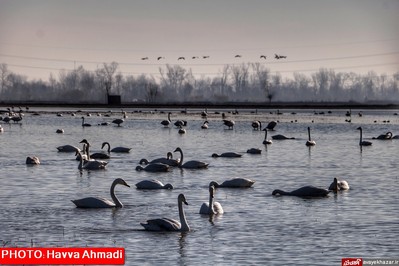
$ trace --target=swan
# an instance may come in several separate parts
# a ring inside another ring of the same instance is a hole
[[[124,121],[124,119],[116,118],[118,119],[115,119],[111,122],[117,125],[119,128],[120,126]]]
[[[257,148],[251,148],[247,150],[247,153],[252,154],[261,154],[262,150]]]
[[[84,122],[85,118],[83,116],[81,117],[82,121],[82,127],[90,127],[91,125],[92,124],[86,123]]]
[[[310,127],[308,127],[308,141],[306,142],[306,146],[312,146],[316,145],[316,142],[313,140],[311,140],[310,129]]]
[[[185,232],[190,231],[190,228],[187,222],[184,211],[183,207],[183,203],[187,205],[189,205],[188,204],[184,195],[185,194],[179,194],[178,199],[178,205],[180,222],[176,220],[168,218],[163,218],[147,220],[147,222],[145,223],[139,223],[148,231],[178,231]]]
[[[387,133],[379,135],[378,137],[373,137],[372,139],[387,140],[392,139],[393,137],[393,136],[392,132],[387,132]]]
[[[396,135],[391,138],[393,139],[399,139],[399,135]]]
[[[166,158],[158,158],[153,160],[149,162],[148,160],[144,158],[140,160],[139,164],[145,164],[145,165],[153,163],[160,163],[165,164],[171,166],[178,166],[179,162],[179,160],[177,159],[173,159],[173,154],[170,152],[168,152]]]
[[[164,185],[161,181],[157,180],[145,180],[141,181],[136,184],[136,188],[139,189],[173,189],[173,186],[170,184],[169,183]]]
[[[277,122],[275,121],[271,121],[271,123],[270,121],[266,127],[268,130],[274,130],[274,129],[277,124]]]
[[[218,182],[214,181],[212,181],[210,185],[212,185],[216,187],[217,188],[248,188],[252,186],[255,182],[256,181],[246,178],[233,178],[228,180],[227,180],[220,184]]]
[[[207,168],[209,164],[207,163],[195,160],[192,160],[187,162],[183,164],[183,152],[180,147],[177,147],[174,152],[180,152],[180,161],[178,165],[179,168],[197,169],[203,168]]]
[[[186,129],[185,129],[181,126],[179,126],[179,128],[178,133],[181,134],[185,134],[186,133]]]
[[[136,167],[136,171],[141,171],[143,170],[149,172],[166,172],[170,170],[170,166],[165,164],[159,163],[151,163],[144,167],[143,167],[139,165]]]
[[[273,138],[271,139],[280,140],[294,139],[296,138],[292,137],[290,138],[280,134],[278,134],[271,137]]]
[[[268,140],[267,137],[267,133],[268,129],[266,128],[264,128],[263,131],[265,131],[265,136],[263,142],[263,144],[266,144],[264,145],[268,144],[272,144],[272,140]]]
[[[330,184],[329,189],[335,192],[343,190],[349,190],[350,188],[348,182],[344,180],[339,180],[336,178],[334,178],[334,181]]]
[[[224,125],[228,126],[228,129],[233,129],[233,128],[235,124],[236,123],[232,120],[223,119],[223,121]]]
[[[237,153],[233,152],[224,152],[226,153],[216,154],[218,153],[213,153],[211,156],[215,158],[218,157],[222,157],[233,158],[242,157],[242,154]]]
[[[170,118],[171,112],[169,112],[168,115],[168,119],[166,120],[161,121],[161,124],[166,127],[168,127],[171,123],[171,119]]]
[[[77,147],[72,145],[65,145],[57,147],[57,150],[60,152],[76,152],[76,150],[80,150],[79,151],[81,150]]]
[[[262,125],[261,121],[257,120],[259,121],[253,121],[252,124],[251,124],[254,130],[260,130],[262,126]]]
[[[85,169],[90,170],[94,170],[105,169],[108,163],[109,162],[104,161],[90,160],[84,160],[82,153],[78,150],[76,150],[76,156],[80,155],[79,156],[80,160],[78,167],[79,170]],[[87,147],[86,145],[86,149],[87,151]]]
[[[82,149],[86,152],[87,160],[94,159],[110,159],[110,156],[108,154],[102,153],[98,153],[90,154],[89,151],[89,147],[91,146],[87,140],[85,139],[84,139],[79,143],[83,143],[87,145],[88,146],[83,146],[86,148]]]
[[[208,129],[208,126],[209,122],[208,121],[204,121],[201,127],[203,129]]]
[[[176,127],[185,126],[187,125],[187,121],[183,120],[177,120],[174,124]]]
[[[213,215],[214,214],[223,214],[224,212],[222,207],[220,203],[218,202],[214,202],[214,194],[216,189],[215,186],[212,185],[212,181],[209,186],[209,204],[208,202],[204,202],[201,206],[199,212],[201,214]]]
[[[131,149],[132,148],[120,147],[116,147],[112,149],[110,149],[110,144],[107,142],[103,142],[102,145],[101,149],[103,149],[107,144],[108,148],[107,151],[108,153],[112,152],[119,153],[129,153]]]
[[[61,134],[63,134],[64,133],[64,129],[58,129],[57,128],[56,133]]]
[[[277,189],[272,192],[272,195],[284,195],[301,197],[305,198],[320,197],[324,197],[328,195],[329,191],[325,189],[312,186],[305,186],[290,192],[286,192],[282,190]]]
[[[109,200],[104,198],[98,197],[88,197],[76,200],[72,200],[73,203],[79,208],[104,208],[119,207],[123,207],[123,205],[116,196],[115,193],[115,186],[119,184],[125,186],[130,187],[122,178],[118,178],[113,181],[113,182],[110,189],[110,193],[111,195],[112,201]]]
[[[371,146],[372,144],[372,142],[367,141],[363,141],[362,136],[362,127],[358,127],[357,130],[360,130],[360,138],[359,145],[362,146]]]
[[[26,164],[33,165],[39,165],[40,163],[40,161],[38,157],[34,156],[32,157],[27,157],[26,160]]]

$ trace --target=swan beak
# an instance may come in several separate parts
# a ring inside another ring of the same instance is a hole
[[[185,205],[189,205],[185,199],[183,202]]]

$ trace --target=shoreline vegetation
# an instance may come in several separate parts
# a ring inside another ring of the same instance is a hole
[[[74,104],[68,103],[51,103],[47,102],[43,103],[34,102],[0,102],[0,107],[20,107],[24,109],[27,107],[43,107],[54,108],[58,107],[65,108],[71,107],[100,108],[143,108],[148,109],[171,108],[192,108],[196,109],[199,108],[224,109],[228,108],[237,109],[316,109],[314,108],[321,109],[399,109],[399,103],[388,103],[384,102],[378,103],[367,103],[345,102],[284,102],[266,103],[234,102],[219,103],[201,102],[192,103],[194,102],[170,103],[132,103],[110,104],[86,103],[78,103]]]

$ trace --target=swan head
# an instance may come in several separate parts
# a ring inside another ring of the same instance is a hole
[[[89,142],[85,139],[84,139],[78,143],[83,143],[89,145],[90,146]]]
[[[116,185],[117,184],[123,185],[129,187],[130,187],[130,184],[129,186],[125,180],[121,178],[118,178],[114,180],[114,184]]]
[[[173,185],[172,185],[169,183],[165,185],[164,188],[165,189],[174,189]]]
[[[221,185],[215,181],[211,181],[209,185],[209,187],[213,186],[215,188],[219,187]]]
[[[136,167],[136,171],[140,171],[144,169],[143,167],[139,165],[139,166]]]
[[[173,151],[176,152],[182,152],[181,148],[179,147],[178,147]]]
[[[357,130],[362,130],[362,127],[358,127]]]
[[[216,153],[213,153],[212,156],[212,157],[216,158],[214,157],[219,157],[221,156]]]
[[[178,202],[181,202],[185,204],[185,205],[189,205],[188,204],[184,195],[185,194],[179,194],[178,198]]]
[[[148,160],[144,158],[140,160],[139,164],[141,165],[142,164],[146,165],[149,164]]]
[[[168,152],[167,155],[167,159],[173,159],[173,155],[172,152]]]
[[[273,195],[278,195],[276,194],[280,195],[284,195],[285,194],[284,191],[277,189],[273,191],[272,194]]]

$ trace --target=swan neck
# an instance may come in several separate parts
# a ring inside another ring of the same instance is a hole
[[[117,207],[122,207],[123,205],[116,196],[115,193],[115,187],[117,183],[115,182],[113,183],[112,184],[110,190],[111,197],[114,202],[116,206]]]
[[[211,192],[210,191],[209,200],[209,205],[208,212],[209,214],[213,214],[215,213],[213,205],[214,198]]]
[[[181,226],[180,232],[181,231],[189,231],[190,229],[188,224],[186,218],[183,207],[183,203],[180,199],[178,203],[179,215]]]
[[[311,141],[310,129],[308,126],[308,140]]]
[[[110,144],[108,142],[104,142],[104,146],[107,145],[108,146],[107,151],[109,154],[110,150]]]
[[[183,154],[182,150],[179,150],[180,154],[180,159],[179,166],[182,166],[183,162]]]

